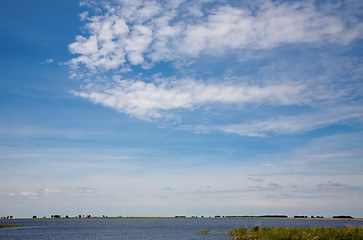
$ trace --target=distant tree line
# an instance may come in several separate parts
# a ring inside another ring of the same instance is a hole
[[[223,216],[217,215],[213,217],[216,218],[288,218],[288,216],[286,215],[263,215],[259,216],[247,215],[229,215]],[[353,217],[348,215],[336,215],[338,216],[333,216],[333,218],[353,219]],[[91,218],[91,215],[78,215],[78,217],[76,216],[71,218]],[[55,214],[50,216],[52,218],[57,218],[55,219],[62,218],[62,217],[63,216],[59,214]],[[302,215],[296,215],[292,218],[309,218],[308,216]],[[0,217],[1,220],[8,219],[13,219],[13,216],[3,216],[5,217]],[[182,215],[178,215],[174,217],[177,218],[187,218],[187,216]],[[310,218],[324,218],[324,216],[310,216]],[[191,218],[205,218],[205,216],[199,216],[201,217],[195,216],[191,216]],[[108,218],[108,216],[103,215],[102,217],[104,218]],[[67,214],[64,218],[70,218]],[[33,220],[37,218],[37,216],[33,216]],[[210,215],[208,218],[212,218]],[[45,216],[42,218],[46,218]]]

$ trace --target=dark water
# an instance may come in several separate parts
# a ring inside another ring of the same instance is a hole
[[[353,226],[363,227],[363,221],[355,220],[331,220],[293,219],[31,219],[27,220],[0,220],[0,224],[4,224],[27,225],[27,227],[6,229],[0,229],[0,239],[58,239],[62,240],[69,239],[98,239],[102,240],[117,239],[167,239],[190,240],[199,239],[224,240],[229,239],[227,235],[222,233],[237,227],[246,227],[251,228],[256,225],[275,227],[329,227],[340,228],[348,225]],[[198,235],[194,232],[203,230],[210,230],[209,235]]]

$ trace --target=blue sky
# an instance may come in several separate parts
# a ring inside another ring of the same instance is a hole
[[[284,214],[289,215],[348,215],[363,217],[361,203],[363,199],[363,107],[362,103],[363,49],[363,5],[361,1],[214,1],[210,0],[136,1],[132,0],[106,1],[38,1],[2,0],[0,10],[0,112],[0,214],[18,217],[83,214],[116,216],[235,215]]]

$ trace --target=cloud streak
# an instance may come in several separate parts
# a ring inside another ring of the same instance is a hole
[[[301,133],[314,130],[334,124],[338,124],[350,119],[356,119],[363,120],[363,109],[359,106],[343,106],[336,108],[331,108],[324,111],[319,111],[314,113],[295,115],[297,116],[282,116],[261,121],[251,123],[227,125],[219,127],[219,130],[234,133],[245,136],[264,136],[269,133],[282,134],[290,134]]]
[[[116,81],[110,86],[88,84],[83,91],[72,91],[73,94],[89,99],[94,102],[120,111],[141,119],[150,120],[167,116],[162,112],[167,110],[184,109],[188,109],[192,110],[202,105],[214,103],[234,104],[263,103],[288,105],[295,104],[302,104],[304,101],[303,97],[299,98],[299,94],[304,86],[291,86],[282,84],[278,85],[261,86],[248,86],[244,84],[219,84],[209,85],[192,80],[167,81],[163,81],[157,84],[153,83],[146,83],[142,81],[124,80]]]
[[[357,187],[347,186],[349,185],[334,182],[330,182],[330,180],[328,183],[324,183],[318,184],[315,186],[320,190],[337,190],[350,189],[355,188]]]

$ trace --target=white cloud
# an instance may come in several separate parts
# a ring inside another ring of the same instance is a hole
[[[34,199],[34,200],[38,199],[38,194],[36,192],[24,191],[25,192],[21,192],[20,195],[29,199]]]
[[[44,194],[56,194],[60,193],[60,190],[56,189],[51,189],[45,188],[43,191]]]
[[[90,12],[86,11],[84,12],[83,12],[80,14],[79,15],[81,21],[85,20],[89,14],[89,13]]]
[[[143,53],[149,46],[153,39],[152,38],[152,30],[149,28],[142,25],[137,25],[135,26],[134,26],[130,36],[130,38],[125,40],[125,45],[126,43],[125,49],[128,54],[127,57],[131,64],[136,65],[144,63],[144,60]]]
[[[128,33],[129,29],[124,20],[113,16],[96,16],[89,18],[91,22],[86,26],[92,34],[88,38],[81,36],[76,36],[76,42],[69,45],[69,50],[74,54],[80,55],[69,62],[73,65],[84,64],[89,68],[93,69],[97,68],[112,69],[122,66],[125,62],[124,44],[119,41],[114,41],[114,39],[121,39],[123,34],[124,35]]]
[[[157,118],[166,117],[162,110],[189,109],[193,109],[201,105],[212,103],[232,103],[237,104],[270,102],[268,104],[303,104],[304,98],[298,96],[304,86],[284,85],[286,84],[265,86],[249,86],[242,84],[209,84],[209,85],[192,80],[169,81],[163,80],[158,84],[154,83],[146,83],[142,81],[125,80],[115,81],[111,84],[106,86],[102,85],[89,84],[84,90],[79,92],[73,90],[73,94],[89,99],[96,103],[104,105],[138,118],[150,120]]]
[[[49,58],[49,59],[44,60],[46,61],[41,62],[41,64],[49,64],[53,62],[54,62],[54,60]]]
[[[340,15],[332,14],[327,11],[319,11],[311,1],[295,2],[282,2],[260,1],[255,8],[244,8],[216,2],[212,7],[206,7],[202,13],[203,0],[197,3],[184,2],[164,3],[157,1],[119,1],[118,4],[108,4],[104,6],[106,13],[87,18],[86,28],[89,36],[77,36],[76,41],[69,45],[69,50],[74,54],[80,54],[69,62],[73,66],[84,65],[90,69],[114,69],[122,67],[128,62],[134,65],[143,65],[150,62],[197,56],[202,52],[216,54],[235,49],[263,49],[276,47],[282,44],[331,42],[342,44],[346,44],[357,38],[362,38],[363,24],[351,15],[348,21],[342,19]],[[84,13],[80,16],[84,18],[88,15]]]

